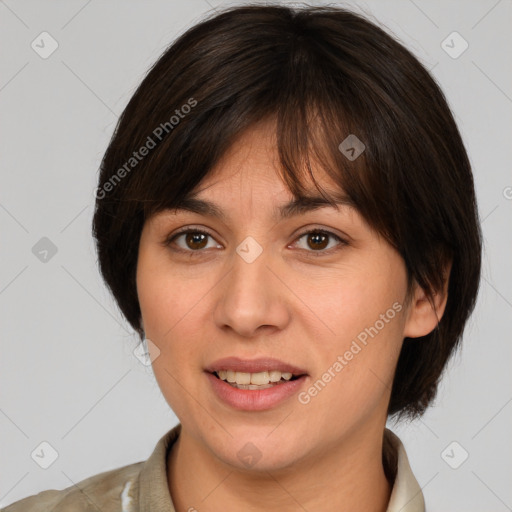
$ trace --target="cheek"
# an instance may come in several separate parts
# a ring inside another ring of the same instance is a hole
[[[318,337],[316,352],[318,356],[317,373],[311,380],[311,387],[307,389],[302,403],[309,402],[314,409],[332,411],[331,415],[342,413],[355,418],[375,409],[390,391],[395,367],[402,344],[405,306],[401,302],[405,293],[405,273],[399,268],[384,275],[381,271],[367,272],[363,279],[360,273],[347,274],[337,283],[331,281],[308,295],[311,308],[320,312],[318,316],[329,329],[322,329],[324,335]]]
[[[152,359],[152,368],[157,383],[165,400],[179,418],[188,417],[189,405],[188,391],[193,383],[186,381],[194,373],[191,369],[191,363],[196,360],[191,350],[192,344],[186,341],[190,339],[182,329],[184,325],[190,325],[191,320],[186,314],[186,301],[176,287],[170,289],[174,291],[169,294],[169,288],[160,279],[152,279],[144,282],[139,291],[139,297],[146,336],[156,347],[157,357]]]
[[[199,331],[205,323],[203,300],[216,281],[204,274],[195,277],[179,275],[176,270],[169,267],[169,263],[151,254],[140,252],[137,270],[137,290],[146,337],[154,343],[159,351],[152,363],[154,375],[165,399],[179,417],[188,416],[190,405],[190,393],[196,394],[197,377],[200,366],[201,348],[198,343],[203,337]]]
[[[353,271],[331,276],[319,284],[317,280],[307,280],[298,285],[303,288],[299,293],[304,297],[305,313],[307,309],[314,313],[311,322],[320,320],[322,345],[336,351],[341,350],[354,339],[359,336],[364,341],[364,336],[369,336],[368,330],[375,334],[375,327],[379,332],[379,339],[389,337],[394,338],[401,327],[402,316],[399,312],[404,309],[401,304],[405,290],[402,276],[398,274],[383,275],[378,272],[357,272]],[[386,336],[380,332],[386,331]]]
[[[320,430],[335,435],[338,429],[357,427],[376,414],[384,416],[391,390],[394,372],[401,345],[401,340],[399,324],[401,320],[396,318],[379,330],[375,326],[375,319],[369,326],[359,330],[354,327],[352,332],[358,332],[355,336],[339,336],[335,342],[321,346],[322,356],[320,364],[316,365],[318,371],[311,377],[309,386],[299,398],[307,417],[315,422]]]
[[[141,251],[139,258],[137,270],[137,292],[145,329],[147,337],[152,337],[161,344],[167,345],[168,339],[176,338],[176,332],[182,329],[184,325],[192,325],[190,320],[193,316],[195,308],[211,286],[206,275],[202,275],[199,279],[180,275],[176,268],[171,266],[162,255],[155,255]]]

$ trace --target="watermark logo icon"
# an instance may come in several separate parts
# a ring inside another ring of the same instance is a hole
[[[138,360],[145,366],[150,366],[160,355],[160,350],[157,345],[147,338],[146,338],[134,349],[133,353]]]
[[[42,263],[46,263],[51,260],[57,252],[57,247],[50,239],[46,237],[42,237],[32,248],[32,252]]]
[[[31,42],[31,47],[42,59],[46,59],[50,57],[57,49],[59,45],[57,41],[47,32],[43,31]]]
[[[441,453],[441,458],[453,469],[457,469],[469,458],[469,453],[456,441],[452,441]]]
[[[244,466],[248,468],[251,468],[261,459],[262,455],[261,451],[251,442],[247,442],[237,453],[237,456]]]
[[[364,143],[354,134],[350,134],[339,144],[338,149],[348,160],[353,161],[355,160],[365,151],[366,147]]]
[[[461,34],[456,31],[452,31],[441,43],[441,48],[453,59],[457,59],[466,51],[469,46],[468,42],[463,38]]]
[[[247,263],[251,263],[255,261],[263,251],[263,248],[258,244],[254,238],[247,236],[238,246],[236,251]]]
[[[33,450],[31,454],[31,458],[43,469],[48,469],[57,459],[59,455],[56,449],[47,441],[43,441]]]

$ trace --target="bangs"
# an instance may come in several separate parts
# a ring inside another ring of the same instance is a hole
[[[369,224],[395,246],[389,205],[394,201],[389,195],[392,189],[387,182],[385,169],[374,164],[374,146],[371,139],[379,128],[372,112],[373,124],[368,130],[365,106],[371,93],[357,78],[357,64],[348,65],[345,75],[340,78],[339,62],[331,62],[311,40],[284,41],[280,38],[274,41],[260,43],[253,56],[260,61],[256,66],[252,61],[250,70],[240,71],[238,80],[232,81],[231,72],[236,65],[232,59],[216,70],[214,84],[206,79],[193,89],[185,91],[170,104],[159,106],[163,113],[171,111],[192,96],[198,104],[142,163],[129,198],[142,208],[144,221],[160,211],[177,208],[194,193],[227,151],[250,129],[261,123],[267,123],[274,133],[279,161],[278,172],[295,199],[306,199],[311,195],[309,191],[311,182],[326,201],[333,206],[341,198],[348,198]],[[323,189],[316,179],[320,173],[326,175],[339,193],[330,193]],[[162,125],[166,115],[160,115],[152,125]],[[251,61],[251,55],[244,55],[244,61]],[[229,90],[229,95],[218,93]]]

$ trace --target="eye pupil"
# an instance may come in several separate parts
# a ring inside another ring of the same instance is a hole
[[[312,248],[321,249],[325,248],[326,244],[321,242],[320,238],[324,240],[322,241],[325,242],[328,238],[327,234],[320,233],[311,233],[309,237],[310,240],[314,240]],[[320,246],[318,245],[320,242]]]
[[[204,247],[204,239],[205,241],[207,236],[203,233],[202,233],[191,232],[186,235],[186,242],[191,248],[196,249],[200,249]],[[197,237],[202,237],[202,241],[197,241]],[[199,243],[200,247],[195,246],[196,243]]]

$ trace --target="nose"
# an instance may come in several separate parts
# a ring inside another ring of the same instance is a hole
[[[285,329],[290,320],[290,305],[288,300],[290,292],[283,282],[285,276],[279,276],[278,265],[273,263],[270,251],[264,251],[253,260],[244,257],[237,253],[233,254],[232,265],[222,280],[222,284],[215,289],[217,294],[215,298],[214,321],[219,328],[224,330],[231,329],[240,336],[246,338],[253,338],[266,331],[266,334]]]

